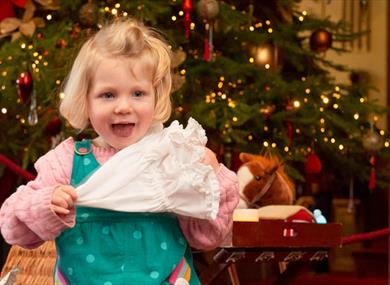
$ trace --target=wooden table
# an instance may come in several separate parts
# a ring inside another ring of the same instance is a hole
[[[215,254],[214,259],[216,263],[216,268],[210,268],[210,274],[207,273],[201,274],[202,284],[210,284],[223,270],[228,269],[232,285],[239,285],[240,283],[235,264],[239,262],[256,263],[268,263],[270,262],[279,263],[280,273],[272,284],[286,284],[294,278],[311,263],[321,261],[327,259],[332,248],[340,246],[341,236],[341,225],[333,223],[327,224],[303,223],[297,223],[285,222],[281,220],[261,220],[258,222],[234,222],[233,227],[232,240],[231,244],[223,247]]]

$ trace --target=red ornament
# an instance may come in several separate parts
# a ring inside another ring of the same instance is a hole
[[[33,89],[33,79],[31,73],[27,70],[26,70],[19,75],[16,81],[16,84],[19,97],[22,103],[24,104],[29,102],[31,98],[31,94]]]
[[[321,161],[318,156],[314,153],[311,153],[307,158],[304,167],[306,175],[307,174],[316,174],[320,173],[322,169],[322,165]]]
[[[324,52],[328,50],[332,45],[332,34],[326,30],[324,29],[319,29],[315,31],[314,31],[310,37],[310,47],[313,51],[318,52]]]
[[[62,48],[66,48],[68,44],[66,40],[62,38],[60,39],[56,42],[56,47],[61,49]]]
[[[371,167],[370,178],[368,187],[370,191],[373,191],[376,187],[376,173],[375,169],[376,163],[376,158],[373,154],[370,158],[370,163]]]
[[[1,0],[0,3],[0,21],[6,18],[15,16],[14,11],[13,5],[17,6],[21,8],[24,8],[26,3],[26,0],[12,0],[14,1],[8,0]]]
[[[184,0],[183,3],[183,11],[185,12],[184,25],[185,31],[185,35],[186,39],[189,39],[190,33],[190,27],[191,21],[190,12],[192,8],[192,4],[191,0]]]
[[[204,40],[204,50],[203,59],[208,62],[211,61],[211,57],[210,46],[209,39],[206,37]]]
[[[52,136],[54,136],[61,132],[62,127],[62,123],[61,119],[57,116],[55,116],[49,123],[46,127],[46,133],[47,133]]]

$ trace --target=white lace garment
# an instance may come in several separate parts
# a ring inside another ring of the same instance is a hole
[[[172,212],[182,215],[205,219],[215,219],[219,209],[219,183],[212,167],[201,163],[207,138],[204,130],[198,122],[190,117],[186,129],[175,120],[167,129],[161,125],[151,128],[143,139],[119,151],[103,165],[83,184],[76,188],[78,195],[77,204],[81,206],[103,208],[117,211],[134,212]]]

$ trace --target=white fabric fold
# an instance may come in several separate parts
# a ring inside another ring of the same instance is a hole
[[[76,188],[78,195],[77,204],[81,206],[110,209],[115,211],[136,212],[172,212],[182,215],[204,219],[215,219],[219,208],[219,183],[212,167],[201,162],[207,140],[204,130],[196,120],[190,118],[185,129],[175,120],[169,127],[164,128],[160,125],[152,128],[142,140],[119,151],[102,166],[83,184]]]

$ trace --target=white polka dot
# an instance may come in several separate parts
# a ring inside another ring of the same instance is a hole
[[[110,227],[106,226],[102,228],[102,233],[106,235],[110,234],[109,233],[109,228]]]
[[[120,268],[123,273],[125,269],[125,265],[123,264]]]
[[[105,285],[112,285],[112,282],[108,281],[103,284]]]
[[[137,230],[133,232],[133,237],[136,239],[141,239],[142,237],[142,233],[139,231]]]
[[[159,276],[159,272],[155,271],[153,271],[150,273],[150,277],[153,279],[157,279]]]
[[[84,158],[83,160],[83,164],[85,165],[89,165],[91,162],[92,161],[88,158]]]
[[[166,250],[167,250],[167,243],[166,242],[162,242],[160,245],[161,249]]]
[[[93,263],[95,260],[95,256],[91,254],[90,254],[86,257],[86,261],[89,263]]]
[[[77,244],[80,245],[84,243],[84,239],[81,237],[79,237],[76,241]]]
[[[73,268],[69,267],[67,270],[69,275],[73,275],[73,271],[74,273]]]
[[[84,213],[80,216],[84,219],[86,219],[90,216],[89,215],[88,213]]]

